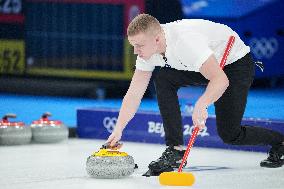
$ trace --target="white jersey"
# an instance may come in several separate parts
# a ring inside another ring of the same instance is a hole
[[[161,25],[165,33],[166,43],[165,59],[161,54],[153,54],[148,61],[137,56],[136,65],[136,69],[144,71],[153,71],[156,66],[165,66],[180,70],[200,72],[199,70],[204,62],[213,54],[214,54],[218,62],[220,63],[230,36],[235,36],[235,42],[227,59],[226,65],[230,64],[245,56],[246,54],[250,52],[250,48],[244,44],[237,33],[227,26],[223,24],[215,23],[211,21],[200,19],[186,19]]]

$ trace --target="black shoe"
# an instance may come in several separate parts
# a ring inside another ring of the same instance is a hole
[[[155,161],[152,161],[149,165],[148,167],[149,169],[148,173],[152,173],[149,175],[145,173],[143,176],[157,176],[161,174],[162,172],[173,171],[174,169],[179,167],[182,161],[183,156],[185,152],[185,150],[178,150],[174,149],[174,146],[170,146],[166,148],[166,149],[162,154],[162,156]],[[187,162],[185,162],[183,166],[184,167],[185,167]]]
[[[269,155],[267,159],[263,160],[260,164],[261,167],[271,168],[275,168],[280,167],[284,165],[284,159],[282,159],[282,157],[284,153],[284,145],[279,145],[281,146],[273,147],[272,147],[269,153]]]

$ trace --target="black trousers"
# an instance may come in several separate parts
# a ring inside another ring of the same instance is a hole
[[[268,145],[275,146],[284,141],[284,135],[275,131],[260,127],[254,126],[241,126],[241,122],[245,109],[247,101],[248,92],[253,80],[255,73],[255,65],[250,54],[248,54],[232,64],[225,66],[224,70],[229,80],[229,86],[223,95],[214,103],[216,116],[216,122],[218,134],[225,143],[235,145]],[[165,133],[165,140],[167,145],[183,145],[183,132],[181,114],[177,93],[179,88],[190,85],[207,85],[209,81],[200,73],[188,71],[182,71],[166,67],[162,67],[154,73],[154,82],[157,94],[158,103],[163,122]]]

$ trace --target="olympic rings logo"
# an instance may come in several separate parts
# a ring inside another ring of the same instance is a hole
[[[112,132],[116,124],[117,120],[117,118],[115,117],[110,118],[112,117],[105,117],[103,121],[103,125],[107,130],[109,133],[113,133]]]
[[[265,38],[263,37],[259,39],[255,38],[253,38],[251,39],[249,44],[251,48],[252,52],[257,59],[261,59],[264,58],[268,59],[272,58],[272,57],[278,50],[278,42],[276,38]]]

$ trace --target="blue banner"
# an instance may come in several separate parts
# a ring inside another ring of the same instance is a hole
[[[79,109],[77,112],[77,133],[80,138],[86,138],[107,139],[115,127],[119,111],[120,110],[108,109]],[[129,141],[151,143],[164,143],[164,138],[165,134],[161,117],[158,112],[145,112],[139,111],[128,124],[123,133],[122,141]],[[206,123],[206,127],[200,131],[194,145],[202,147],[228,148],[233,149],[263,151],[269,150],[265,147],[239,146],[225,145],[216,132],[216,121],[215,117],[209,117]],[[277,130],[284,133],[284,121],[278,120],[268,120],[250,118],[248,119],[244,119],[242,124],[247,125],[255,125]],[[193,130],[192,117],[188,115],[182,114],[184,141],[186,145]]]
[[[190,19],[195,18],[202,19],[206,19],[227,25],[237,32],[246,45],[250,46],[251,52],[255,61],[262,61],[265,66],[264,72],[261,72],[260,69],[256,69],[256,78],[272,78],[283,77],[284,73],[283,54],[284,49],[283,42],[284,42],[283,37],[284,33],[283,29],[284,19],[284,14],[280,14],[284,8],[284,4],[282,0],[233,0],[227,1],[223,0],[181,0],[184,17]],[[275,85],[272,79],[271,86]],[[270,23],[268,28],[266,23]]]

